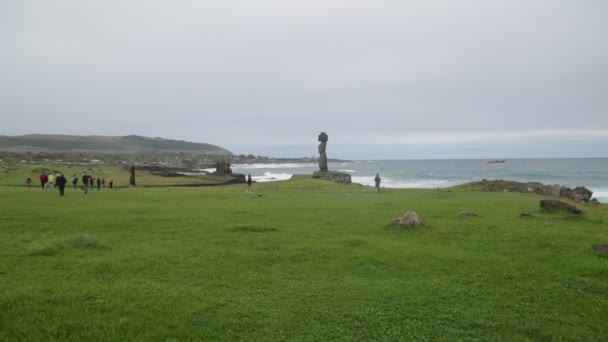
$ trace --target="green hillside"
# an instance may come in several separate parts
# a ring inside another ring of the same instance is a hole
[[[229,156],[233,154],[230,151],[214,145],[203,143],[197,143],[178,140],[165,139],[157,137],[155,138],[133,135],[125,136],[96,136],[58,135],[32,134],[31,135],[13,136],[0,136],[0,150],[14,152],[96,152],[119,153],[132,152],[138,153],[147,152],[196,152],[210,155]]]

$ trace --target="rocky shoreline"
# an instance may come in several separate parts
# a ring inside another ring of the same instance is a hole
[[[520,182],[500,180],[485,180],[469,183],[466,185],[478,190],[487,191],[493,191],[533,193],[540,195],[572,200],[578,203],[582,203],[601,204],[597,199],[592,197],[593,192],[585,187],[570,188],[556,184],[554,185],[548,185],[538,182]]]

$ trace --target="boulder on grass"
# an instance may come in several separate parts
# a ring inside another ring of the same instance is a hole
[[[404,226],[417,227],[421,225],[422,223],[419,218],[417,213],[415,212],[407,212],[406,214],[401,217],[397,218],[393,220],[393,224],[396,225]]]
[[[594,245],[592,246],[593,250],[599,253],[606,255],[608,255],[608,244],[603,244],[605,245],[597,244],[599,245]]]
[[[564,202],[557,200],[541,200],[540,202],[540,206],[541,210],[548,211],[565,211],[573,213],[578,215],[582,213],[582,210],[579,209],[574,206]]]

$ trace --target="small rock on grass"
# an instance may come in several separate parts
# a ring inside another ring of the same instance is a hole
[[[477,216],[479,215],[473,212],[467,211],[462,211],[457,214],[458,217],[465,216]]]
[[[401,217],[394,219],[393,222],[394,225],[404,226],[417,227],[421,225],[422,223],[419,218],[417,213],[415,212],[407,212]]]

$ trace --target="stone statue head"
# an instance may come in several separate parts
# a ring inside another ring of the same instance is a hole
[[[328,136],[325,132],[321,132],[318,137],[318,141],[326,143],[328,140]]]

